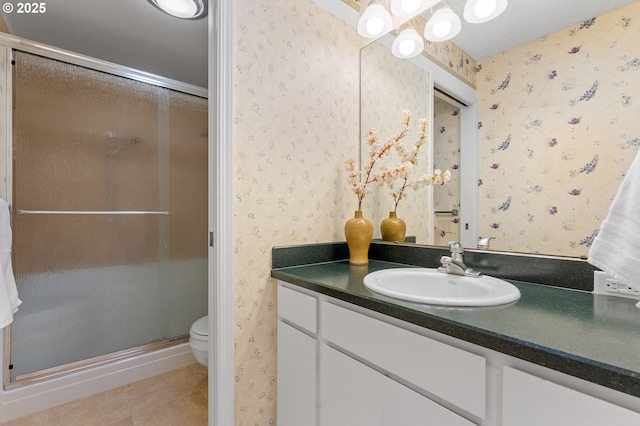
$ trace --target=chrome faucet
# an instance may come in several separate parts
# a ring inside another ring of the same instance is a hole
[[[477,247],[480,248],[488,249],[490,245],[490,241],[497,239],[494,237],[480,237],[477,244]]]
[[[479,271],[473,270],[465,265],[463,259],[463,249],[459,242],[452,241],[448,244],[452,256],[442,256],[440,260],[442,265],[436,269],[440,272],[465,276],[478,277],[483,274]]]

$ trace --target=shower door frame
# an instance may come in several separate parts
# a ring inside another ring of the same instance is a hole
[[[0,33],[0,198],[4,198],[12,209],[13,205],[13,149],[12,145],[13,137],[13,89],[12,70],[13,52],[16,50],[75,65],[140,82],[208,99],[208,90],[204,88],[98,59],[13,36]],[[54,377],[81,369],[110,362],[115,362],[125,357],[147,352],[167,347],[172,342],[162,342],[158,345],[143,345],[118,352],[97,357],[89,363],[81,361],[33,373],[33,379],[10,382],[11,325],[4,329],[4,343],[3,388],[7,389]]]

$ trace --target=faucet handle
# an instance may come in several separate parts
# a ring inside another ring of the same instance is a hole
[[[449,242],[448,242],[451,253],[463,254],[463,249],[459,242],[455,241],[451,241]]]
[[[492,240],[496,240],[496,237],[479,237],[478,244],[478,248],[489,248],[490,242]]]

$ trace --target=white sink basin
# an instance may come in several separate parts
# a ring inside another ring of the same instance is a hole
[[[513,285],[503,280],[491,276],[469,277],[443,273],[431,268],[397,268],[377,271],[370,273],[364,277],[364,284],[368,289],[386,296],[413,302],[450,306],[489,306],[505,304],[518,300],[520,296],[519,290]]]

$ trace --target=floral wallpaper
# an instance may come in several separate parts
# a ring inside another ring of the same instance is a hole
[[[427,57],[458,78],[474,88],[476,84],[476,61],[463,51],[451,41],[440,42],[438,43],[425,40],[425,48],[423,54]],[[421,28],[425,28],[423,24]]]
[[[585,257],[622,179],[640,145],[640,43],[640,1],[627,6],[576,25],[480,62],[476,81],[480,104],[479,122],[480,132],[480,168],[479,183],[480,235],[498,237],[491,247],[504,250]]]
[[[359,39],[355,29],[306,0],[250,0],[235,8],[234,141],[234,281],[236,425],[276,425],[276,310],[275,281],[270,278],[272,246],[344,240],[343,227],[348,217],[352,217],[357,198],[347,188],[345,159],[358,156],[359,71],[358,66]]]
[[[451,174],[451,180],[445,185],[437,186],[433,188],[434,211],[449,211],[460,208],[460,121],[459,117],[460,109],[439,97],[435,97],[434,102],[433,156],[434,160],[434,169],[449,170]],[[435,214],[435,220],[434,245],[447,246],[449,241],[460,241],[459,215]]]
[[[275,283],[270,277],[270,249],[277,245],[344,240],[343,225],[356,208],[357,199],[347,186],[345,159],[359,156],[359,40],[356,30],[307,0],[274,2],[250,0],[235,10],[234,141],[234,239],[236,425],[276,425],[276,310]],[[475,81],[481,101],[480,124],[480,184],[481,234],[499,237],[491,246],[516,251],[556,252],[565,249],[572,255],[587,255],[588,245],[640,143],[640,130],[634,121],[638,116],[640,53],[636,44],[640,29],[640,1],[632,5],[476,64],[450,45],[426,46],[426,56],[443,55],[438,61],[456,75]],[[437,166],[451,170],[453,179],[444,188],[448,191],[457,186],[455,168],[454,123],[434,127],[434,154]],[[390,208],[374,196],[364,199],[376,217],[376,228]],[[400,218],[419,195],[412,192],[398,209]],[[406,106],[390,102],[383,107],[399,114]],[[400,115],[389,114],[389,124],[393,129],[402,120]],[[445,140],[447,159],[439,159],[440,138]],[[413,124],[423,115],[414,111]],[[440,224],[446,234],[455,231]],[[453,116],[453,110],[439,118]],[[443,206],[453,201],[438,201]]]

